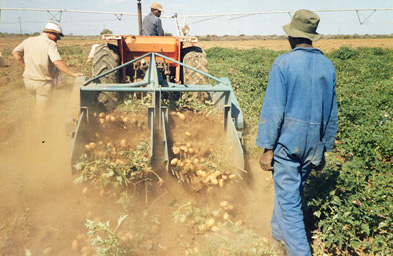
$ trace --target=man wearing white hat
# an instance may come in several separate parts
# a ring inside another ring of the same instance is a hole
[[[321,35],[316,32],[320,19],[315,13],[307,10],[299,10],[295,14],[290,24],[283,27],[288,36],[292,51],[278,57],[273,64],[270,72],[268,84],[260,116],[256,145],[264,149],[259,161],[262,169],[268,171],[272,171],[275,189],[274,208],[271,223],[273,237],[284,244],[288,256],[311,256],[311,251],[307,239],[301,206],[301,196],[308,177],[312,169],[321,169],[324,165],[324,153],[333,149],[336,135],[338,118],[336,96],[335,92],[336,82],[335,68],[332,62],[324,56],[322,52],[312,46],[312,42],[320,39]]]
[[[36,101],[38,118],[42,117],[43,114],[51,97],[54,86],[55,79],[59,76],[58,70],[74,77],[84,75],[81,73],[75,73],[69,69],[67,65],[63,62],[58,50],[57,41],[64,36],[61,27],[57,24],[52,22],[48,22],[41,35],[29,38],[25,40],[14,49],[12,53],[19,65],[24,68],[23,76],[26,89],[35,97]]]
[[[151,4],[151,13],[144,18],[142,24],[142,35],[149,36],[164,36],[164,32],[163,30],[161,21],[159,17],[161,16],[161,12],[163,12],[163,10],[162,5],[156,2],[155,2]]]

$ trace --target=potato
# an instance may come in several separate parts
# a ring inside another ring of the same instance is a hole
[[[188,153],[193,154],[194,152],[193,148],[189,148],[187,149]]]
[[[202,183],[206,184],[210,181],[209,177],[206,177],[206,179],[202,180]]]
[[[116,119],[116,117],[114,116],[110,116],[110,119],[113,123]]]
[[[205,224],[202,224],[198,226],[199,233],[200,232],[205,232],[207,228]]]
[[[79,244],[78,240],[73,240],[72,244],[71,245],[72,250],[76,252],[77,251],[79,250]]]
[[[127,146],[127,142],[126,139],[122,139],[120,142],[120,144],[122,147],[126,147]]]
[[[179,112],[176,113],[179,118],[179,119],[184,120],[185,120],[185,115]]]
[[[104,118],[100,118],[99,120],[100,124],[104,124],[105,120]]]
[[[105,117],[105,113],[103,112],[102,111],[99,115],[100,118],[104,118]]]
[[[238,220],[234,223],[236,226],[238,226],[242,225],[243,221],[240,219]]]
[[[215,224],[215,219],[213,218],[209,218],[206,222],[206,226],[209,228],[213,227]]]
[[[229,174],[229,179],[235,179],[236,178],[236,174],[231,174],[230,176]]]
[[[226,211],[223,215],[223,220],[225,221],[229,220],[229,215]]]
[[[219,227],[216,226],[212,226],[211,229],[214,233],[215,232],[219,231]]]
[[[220,204],[221,207],[223,208],[227,207],[229,203],[226,201],[221,201]]]
[[[105,118],[106,121],[109,121],[110,119],[110,115],[106,115]]]
[[[96,147],[96,143],[95,142],[91,142],[90,144],[89,142],[89,145],[92,150]]]
[[[197,173],[197,175],[203,178],[207,176],[206,172],[201,170],[198,170]]]
[[[194,164],[198,164],[199,163],[199,159],[198,158],[194,158],[193,161]]]
[[[224,180],[223,179],[219,179],[219,186],[222,187],[224,186]]]
[[[180,148],[176,147],[172,147],[172,150],[173,154],[178,155],[180,152]]]
[[[90,252],[90,248],[86,246],[84,246],[82,247],[80,252],[83,254],[89,254]]]
[[[47,255],[53,252],[53,248],[51,247],[49,247],[43,250],[44,255]]]
[[[215,178],[211,180],[211,184],[216,185],[218,185],[218,180]]]
[[[191,133],[187,131],[186,130],[185,135],[188,137],[192,136],[191,135]]]
[[[227,210],[233,210],[234,208],[234,206],[233,205],[228,203],[228,205],[226,207]]]
[[[172,164],[170,165],[174,165],[173,166],[177,164],[178,163],[178,159],[177,158],[173,158],[170,163]]]

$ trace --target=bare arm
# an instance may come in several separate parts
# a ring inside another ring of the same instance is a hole
[[[25,69],[25,64],[22,56],[17,52],[13,51],[12,53],[14,57],[14,58],[20,66],[24,69]]]
[[[71,76],[75,77],[79,76],[83,76],[83,74],[81,73],[75,73],[69,69],[67,65],[61,60],[58,60],[54,62],[54,65],[61,71]]]

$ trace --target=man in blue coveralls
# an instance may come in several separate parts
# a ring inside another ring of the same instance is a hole
[[[142,35],[147,36],[164,36],[164,32],[163,30],[161,21],[159,17],[161,16],[161,12],[163,12],[163,10],[162,5],[156,2],[155,2],[151,4],[151,12],[143,19],[142,26]]]
[[[333,150],[337,127],[337,107],[335,91],[336,81],[335,68],[331,61],[326,58],[321,51],[312,47],[312,41],[319,40],[321,36],[316,32],[320,19],[315,13],[307,10],[299,10],[295,14],[290,24],[283,27],[288,36],[292,51],[278,57],[272,65],[267,88],[261,112],[257,136],[256,145],[264,149],[263,153],[259,161],[261,168],[267,171],[271,170],[273,174],[275,193],[274,208],[271,223],[273,237],[284,244],[288,255],[311,256],[310,246],[307,239],[301,206],[301,195],[307,179],[312,169],[321,169],[325,165],[324,152]]]

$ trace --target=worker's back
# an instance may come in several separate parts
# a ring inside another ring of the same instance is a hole
[[[150,13],[143,19],[142,26],[142,35],[147,36],[164,36],[164,32],[162,26],[162,24],[160,18],[156,16],[152,13]]]

